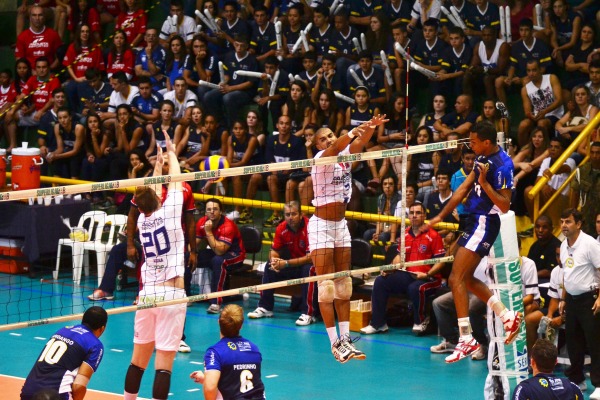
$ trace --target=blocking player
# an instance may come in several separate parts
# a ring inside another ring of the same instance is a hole
[[[513,179],[513,161],[497,144],[496,131],[493,125],[487,122],[482,122],[475,125],[470,134],[470,146],[477,156],[475,167],[454,194],[442,211],[421,228],[425,230],[440,222],[466,198],[465,209],[468,214],[464,231],[458,241],[458,246],[449,280],[456,307],[460,337],[454,352],[445,359],[447,363],[459,361],[477,350],[479,345],[473,337],[469,318],[467,289],[472,292],[489,306],[503,322],[506,335],[505,344],[511,344],[517,336],[523,318],[522,313],[506,309],[504,305],[489,289],[484,283],[472,276],[482,257],[487,256],[500,231],[500,214],[509,211]]]
[[[21,392],[21,400],[31,400],[36,393],[43,389],[56,389],[62,397],[76,400],[84,399],[89,381],[92,375],[98,368],[104,353],[104,348],[99,338],[105,330],[108,316],[106,311],[102,307],[94,306],[86,310],[83,316],[81,324],[63,328],[56,332],[47,343],[27,378]]]

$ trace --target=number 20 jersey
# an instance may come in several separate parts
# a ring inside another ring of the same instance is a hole
[[[137,222],[145,257],[145,261],[142,267],[141,275],[144,286],[160,284],[175,277],[184,275],[184,253],[185,249],[184,234],[181,223],[181,218],[183,199],[182,191],[170,190],[161,208],[147,217],[142,212]]]
[[[465,207],[466,212],[479,215],[494,214],[501,214],[500,210],[493,202],[481,187],[478,182],[479,174],[478,164],[488,164],[489,168],[486,177],[487,181],[495,191],[503,189],[513,189],[513,176],[514,166],[511,158],[499,147],[499,151],[489,156],[483,156],[481,155],[476,158],[475,165],[473,170],[475,174],[475,181],[472,189],[468,195],[466,200]]]

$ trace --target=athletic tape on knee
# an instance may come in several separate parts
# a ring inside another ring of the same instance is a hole
[[[334,298],[342,300],[350,300],[352,296],[352,279],[349,277],[344,277],[342,278],[338,278],[334,280]]]
[[[154,382],[153,387],[153,399],[162,400],[167,400],[170,387],[171,375],[171,371],[165,370],[156,370]]]
[[[334,282],[331,280],[323,280],[318,282],[318,301],[321,303],[333,303],[334,299]]]
[[[142,377],[144,373],[144,369],[133,364],[130,364],[126,375],[125,384],[125,388],[124,388],[127,393],[136,394],[139,392]]]

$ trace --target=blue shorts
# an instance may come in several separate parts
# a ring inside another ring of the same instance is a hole
[[[488,255],[499,233],[500,227],[500,216],[497,214],[481,215],[473,214],[469,214],[466,219],[464,230],[458,240],[458,245],[474,252],[483,257]]]

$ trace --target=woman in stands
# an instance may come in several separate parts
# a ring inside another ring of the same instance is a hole
[[[408,155],[407,171],[409,175],[408,180],[413,182],[417,182],[418,191],[417,196],[418,201],[423,202],[426,194],[434,190],[433,183],[441,158],[438,152],[422,152]],[[416,131],[415,137],[413,140],[413,145],[423,145],[433,143],[433,134],[431,129],[425,126],[420,126]]]
[[[438,132],[433,128],[434,123],[438,120],[442,118],[446,113],[446,100],[444,96],[440,94],[433,97],[433,112],[425,114],[421,119],[418,126],[426,126],[433,130],[434,136],[434,141],[439,141],[440,137]]]
[[[310,97],[307,90],[306,84],[302,81],[297,80],[290,84],[290,94],[286,102],[282,107],[282,115],[290,116],[292,127],[291,132],[295,135],[301,137],[304,135],[304,127],[310,122],[311,104]]]
[[[564,57],[566,57],[566,52],[574,47],[579,39],[581,31],[582,18],[580,14],[570,9],[566,0],[554,0],[552,3],[551,25],[552,33],[550,41],[552,49],[552,58],[555,64],[560,67],[564,67]]]
[[[320,127],[328,127],[334,131],[334,133],[338,134],[344,122],[343,112],[338,109],[336,97],[331,89],[323,89],[318,98],[318,103],[315,109],[311,111],[310,123]]]
[[[134,71],[135,57],[129,45],[125,31],[117,29],[113,36],[113,43],[112,43],[107,57],[106,70],[109,79],[116,71],[122,71],[126,74],[128,81],[133,78]]]
[[[188,171],[197,171],[199,162],[205,159],[209,155],[208,150],[208,146],[204,146],[206,139],[204,132],[204,112],[200,106],[193,106],[191,109],[191,119],[190,124],[186,127],[180,124],[176,129],[175,143],[177,143],[177,153],[181,155],[179,158],[181,166]]]
[[[140,0],[125,0],[124,3],[125,9],[118,15],[115,27],[116,30],[122,30],[126,35],[126,41],[132,49],[143,49],[146,45],[144,40],[144,36],[147,26],[147,16],[146,11],[142,8]]]
[[[495,105],[495,101],[491,99],[485,99],[483,105],[482,112],[477,118],[476,122],[488,121],[495,127],[497,132],[504,132],[508,135],[508,130],[510,126],[508,119],[501,117],[500,112]]]
[[[95,7],[91,7],[89,0],[77,0],[71,10],[68,21],[67,28],[70,32],[72,37],[77,37],[76,32],[81,26],[86,25],[90,28],[91,36],[96,43],[101,43],[101,35],[100,16],[98,11]]]
[[[166,91],[170,91],[174,89],[173,84],[177,77],[183,77],[185,68],[184,67],[185,61],[187,57],[187,48],[184,40],[181,36],[177,35],[169,39],[169,46],[166,53],[165,69],[165,73],[167,76],[166,87]]]
[[[155,149],[160,146],[165,152],[166,140],[166,134],[170,137],[175,137],[176,128],[178,124],[173,118],[175,107],[174,103],[169,100],[164,100],[159,103],[159,111],[160,115],[159,120],[150,125],[146,126],[147,135],[150,137],[150,144],[149,149]],[[148,159],[152,162],[156,159],[156,149],[151,154],[148,155]]]

